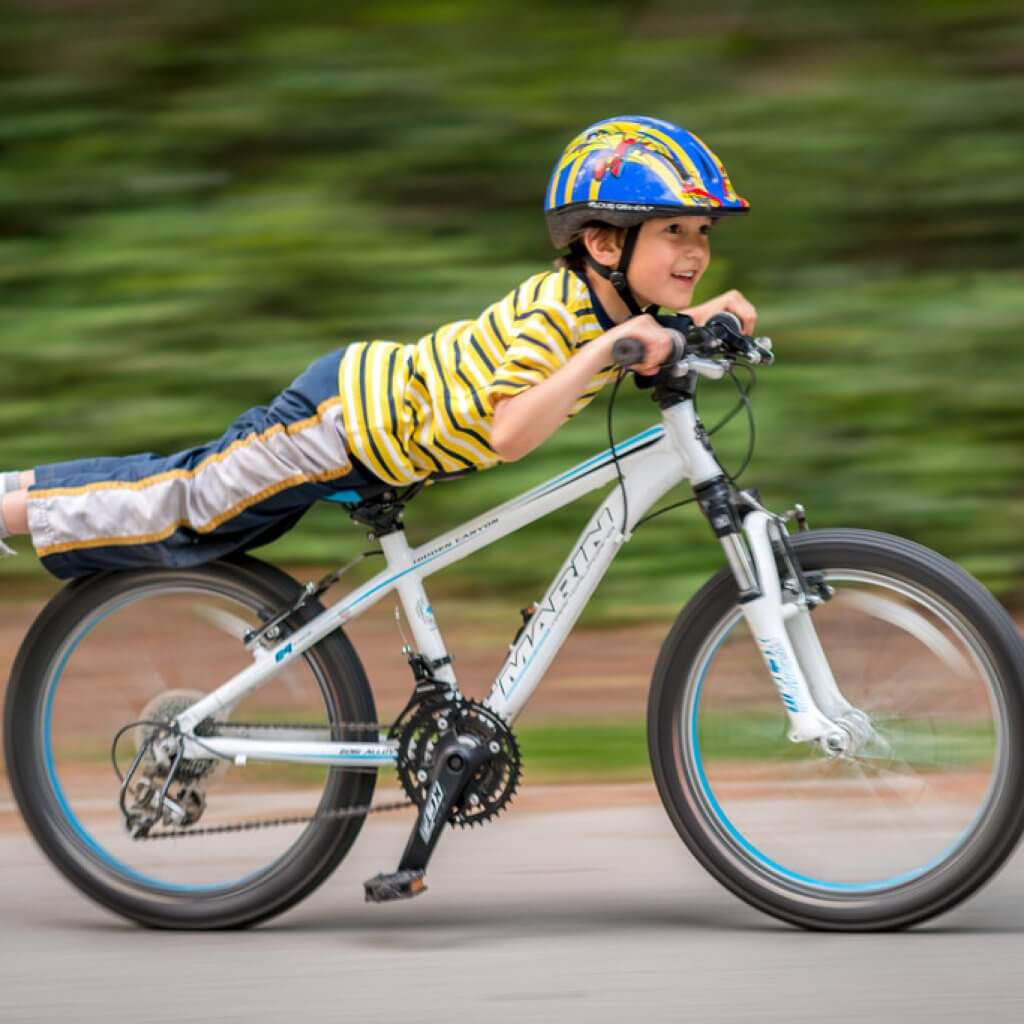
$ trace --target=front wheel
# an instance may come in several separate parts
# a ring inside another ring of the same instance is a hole
[[[183,838],[158,838],[169,829],[154,827],[149,838],[132,837],[119,810],[119,779],[111,760],[125,773],[153,726],[130,723],[166,722],[253,661],[243,642],[246,634],[293,604],[302,590],[292,578],[255,559],[245,557],[188,570],[165,569],[102,574],[72,582],[42,611],[17,655],[8,690],[5,719],[6,762],[12,789],[28,826],[48,857],[79,889],[113,911],[145,925],[175,928],[242,927],[283,911],[312,891],[335,868],[358,834],[365,815],[328,817],[327,812],[370,804],[376,773],[301,764],[228,764],[212,760],[182,761],[169,794],[188,812],[189,822],[170,829]],[[359,659],[339,629],[279,670],[266,684],[197,728],[197,735],[246,735],[272,739],[362,739],[367,735],[349,724],[375,722],[374,703]],[[146,755],[127,798],[128,805],[152,807],[163,775]],[[313,599],[281,623],[281,637],[301,627],[323,608]]]
[[[990,878],[1012,851],[1024,825],[1021,738],[1024,734],[1024,652],[1014,623],[985,589],[957,566],[926,548],[889,535],[856,530],[823,530],[797,535],[794,548],[803,571],[820,573],[835,594],[810,615],[841,693],[865,717],[867,741],[853,754],[829,758],[818,744],[791,743],[781,700],[742,615],[732,574],[720,572],[696,595],[678,618],[658,658],[649,705],[648,732],[654,776],[667,811],[685,843],[712,875],[744,900],[771,915],[804,927],[854,931],[904,927],[950,909]]]

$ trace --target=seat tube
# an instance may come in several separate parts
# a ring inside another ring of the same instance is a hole
[[[405,574],[395,585],[405,616],[413,635],[416,651],[434,663],[443,662],[432,670],[433,677],[450,685],[454,692],[458,693],[456,677],[430,602],[418,573],[413,571]],[[391,571],[399,572],[413,568],[411,549],[402,529],[377,537]]]

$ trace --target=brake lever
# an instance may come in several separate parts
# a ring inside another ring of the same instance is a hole
[[[774,361],[773,343],[771,337],[760,336],[752,339],[753,345],[760,357],[759,361],[766,365],[771,365]]]
[[[709,337],[716,339],[710,346],[754,365],[760,364],[769,365],[774,361],[772,341],[767,337],[749,337],[743,333],[740,319],[732,312],[724,311],[710,317],[703,327],[696,329],[702,332],[701,340],[707,346]]]

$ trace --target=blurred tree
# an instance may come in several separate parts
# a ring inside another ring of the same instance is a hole
[[[209,4],[186,0],[148,8],[113,0],[21,0],[0,13],[0,468],[95,453],[173,448],[207,438],[245,406],[266,400],[321,352],[355,337],[414,339],[440,322],[470,315],[551,259],[539,205],[553,159],[580,126],[613,113],[648,113],[680,122],[709,140],[754,208],[749,218],[716,228],[715,259],[701,294],[736,285],[753,298],[781,356],[757,390],[759,450],[750,476],[775,503],[804,499],[817,523],[874,526],[913,536],[960,559],[1006,596],[1021,597],[1024,457],[1019,331],[1024,318],[1020,112],[1024,105],[1024,17],[1010,0],[918,0],[838,6],[818,0],[725,0],[704,10],[671,2],[437,2]],[[693,514],[671,513],[642,530],[604,588],[607,606],[644,612],[680,599],[667,543],[695,580],[719,562],[705,527]],[[600,405],[523,463],[422,496],[411,517],[416,534],[462,519],[606,442]],[[488,587],[496,573],[527,588],[539,586],[561,554],[581,513],[564,514],[530,533],[538,558],[512,565],[501,547],[455,573],[453,587]],[[319,510],[271,552],[280,559],[334,561],[358,544],[359,536]],[[620,436],[651,421],[654,410],[634,395],[616,411]],[[740,419],[723,446],[737,458],[746,444]],[[708,419],[731,400],[707,388]]]

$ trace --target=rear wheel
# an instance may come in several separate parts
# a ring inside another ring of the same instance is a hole
[[[241,638],[294,602],[301,588],[290,576],[248,557],[195,569],[113,573],[75,581],[58,594],[36,621],[17,656],[8,691],[5,719],[7,766],[14,794],[29,827],[49,858],[79,889],[110,909],[145,925],[182,928],[242,927],[283,911],[308,894],[330,874],[356,839],[364,816],[160,840],[131,838],[118,807],[120,784],[110,760],[116,733],[136,720],[165,721],[253,661]],[[196,732],[281,738],[360,739],[368,735],[348,724],[375,722],[374,703],[361,663],[340,629],[280,670],[268,683],[214,720],[202,724]],[[340,808],[370,804],[376,772],[285,764],[232,765],[212,760],[184,762],[169,792],[194,818],[184,831],[313,815]],[[125,732],[116,746],[120,771],[124,773],[152,727],[138,726]],[[282,637],[324,609],[314,599],[283,623]],[[152,759],[143,759],[138,777],[160,778]],[[147,796],[134,787],[129,801]]]
[[[852,755],[830,759],[817,744],[792,744],[780,699],[742,616],[732,575],[721,572],[698,593],[679,617],[658,659],[649,706],[649,736],[653,769],[662,799],[681,837],[705,867],[737,895],[769,914],[806,927],[855,930],[903,927],[949,909],[986,882],[1011,853],[1023,827],[1021,737],[1024,733],[1022,646],[1015,626],[998,603],[970,576],[934,552],[895,537],[860,530],[806,532],[793,539],[802,569],[821,573],[835,594],[810,616],[844,698],[870,718],[869,739]]]

